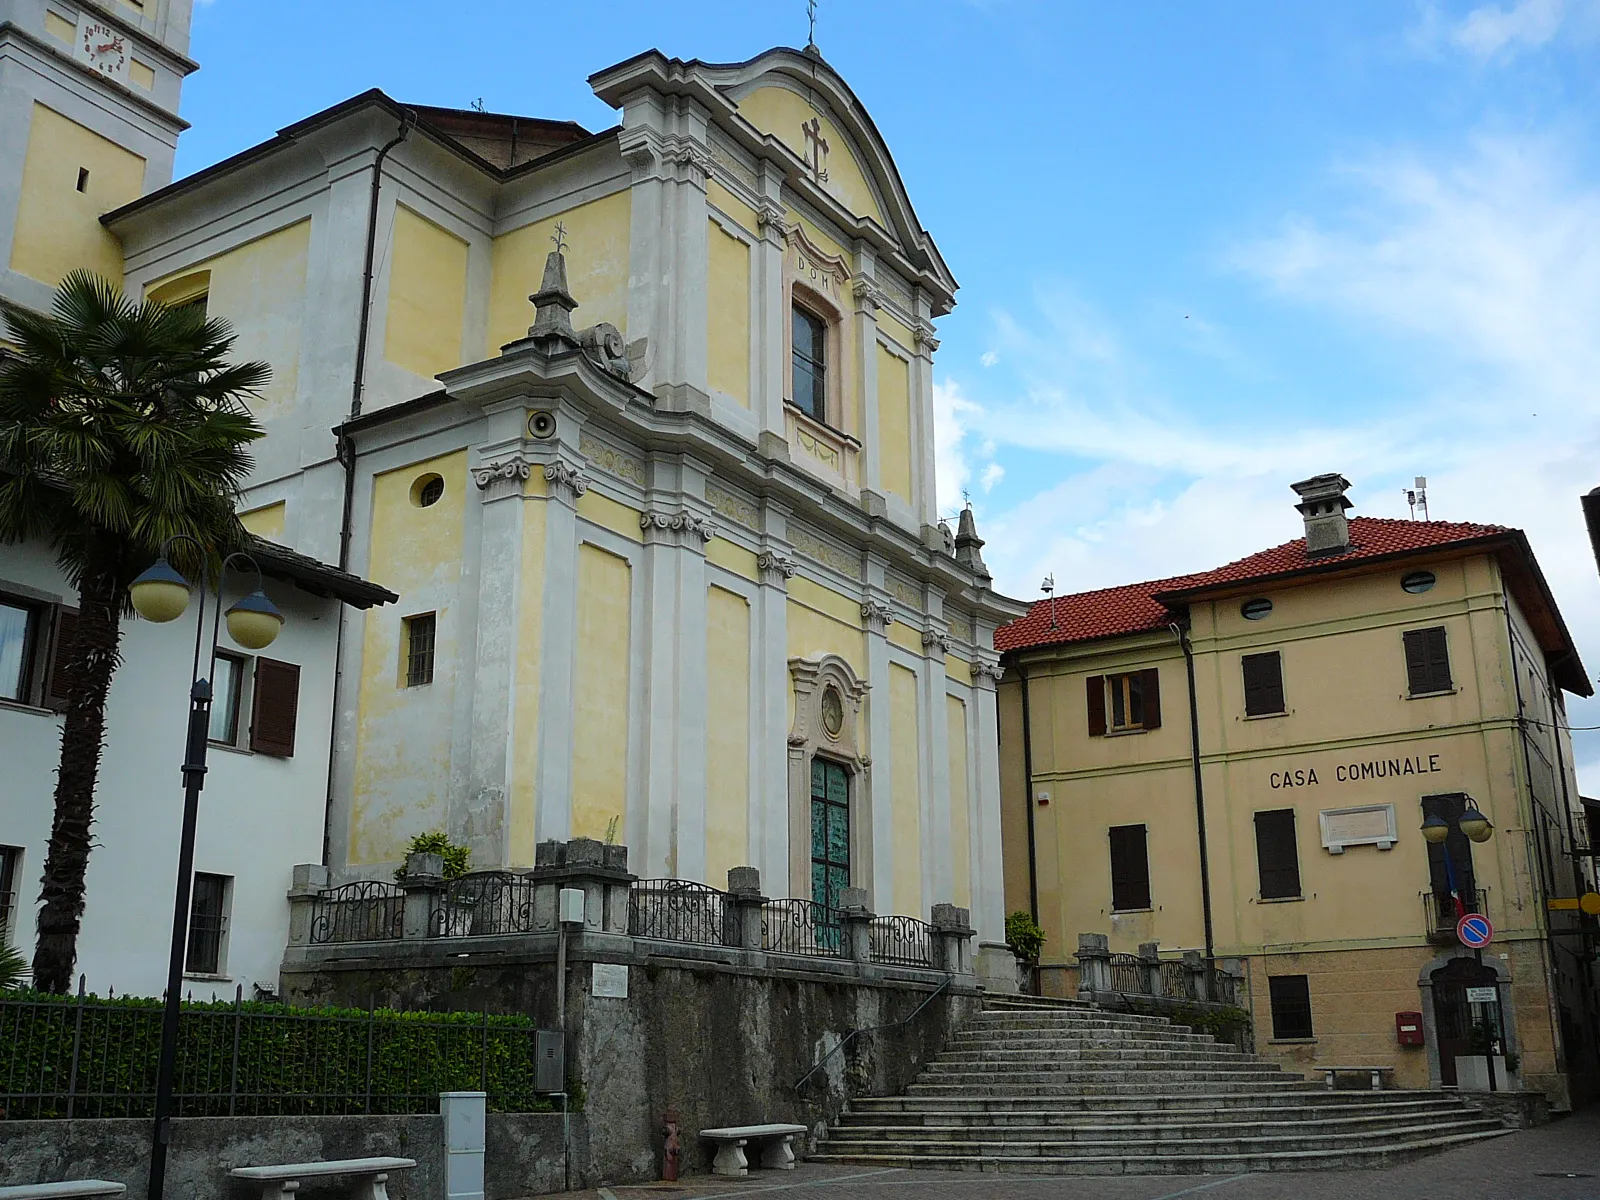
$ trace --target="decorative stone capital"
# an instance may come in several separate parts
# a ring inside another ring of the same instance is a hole
[[[875,629],[880,632],[885,631],[894,621],[893,611],[889,606],[878,601],[869,599],[861,603],[860,612],[869,629]]]
[[[947,633],[929,627],[922,632],[922,643],[925,653],[931,654],[937,652],[941,657],[949,652],[950,639]]]
[[[564,460],[558,459],[543,466],[543,475],[553,494],[565,494],[573,503],[588,490],[589,481],[581,468]]]
[[[916,350],[922,351],[931,356],[939,348],[940,342],[934,335],[933,326],[925,325],[917,328],[912,332]]]
[[[762,202],[756,212],[758,231],[764,238],[781,244],[787,237],[788,228],[787,213],[781,205],[768,200]]]
[[[674,512],[647,511],[640,514],[640,524],[648,544],[662,543],[704,545],[717,537],[717,529],[708,519],[685,509]]]
[[[971,664],[971,674],[975,686],[993,690],[1004,675],[1004,668],[998,663],[975,658]]]
[[[679,167],[679,178],[703,188],[714,164],[711,156],[705,148],[688,140],[678,139],[667,143],[663,156],[664,160]]]
[[[507,495],[519,493],[523,482],[531,477],[533,464],[519,455],[500,460],[472,469],[471,474],[476,485],[483,494],[481,499],[488,501]]]
[[[852,286],[852,293],[861,309],[868,310],[875,312],[882,306],[884,299],[884,291],[872,280],[864,276],[856,278]]]
[[[761,583],[781,587],[796,573],[797,568],[793,559],[780,553],[768,550],[759,552],[756,560]]]

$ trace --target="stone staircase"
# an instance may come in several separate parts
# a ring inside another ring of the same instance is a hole
[[[1053,1174],[1192,1174],[1372,1167],[1509,1132],[1502,1124],[1448,1092],[1335,1090],[1159,1018],[1113,1013],[1083,1003],[1023,998],[989,999],[984,1011],[958,1033],[901,1097],[856,1098],[810,1160],[842,1163]]]

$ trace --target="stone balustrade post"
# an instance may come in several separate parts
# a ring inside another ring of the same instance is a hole
[[[535,929],[542,932],[556,930],[559,891],[564,888],[575,888],[585,892],[583,931],[625,935],[628,931],[630,885],[636,880],[627,870],[628,848],[624,846],[604,843],[592,838],[575,838],[565,842],[547,841],[537,845],[533,872]]]
[[[1187,950],[1182,954],[1187,983],[1187,998],[1196,1001],[1205,1001],[1210,998],[1207,993],[1206,972],[1204,957],[1200,950]]]
[[[326,866],[319,864],[298,864],[293,867],[292,885],[287,894],[290,910],[288,945],[292,947],[309,945],[311,940],[311,927],[314,903],[320,893],[328,885],[328,872]]]
[[[950,903],[940,903],[932,906],[930,915],[935,943],[934,965],[952,975],[971,975],[974,971],[974,943],[975,931],[972,927],[970,910]]]
[[[404,892],[404,906],[402,936],[406,939],[423,939],[430,936],[433,910],[437,900],[446,890],[443,858],[439,853],[419,853],[408,854],[399,884]]]
[[[875,915],[868,907],[869,896],[865,888],[845,888],[840,891],[839,906],[844,957],[852,961],[865,963],[871,961],[871,924]]]
[[[1138,953],[1140,964],[1140,979],[1145,994],[1156,996],[1161,995],[1161,967],[1158,941],[1139,944]]]
[[[1093,1000],[1096,992],[1111,992],[1111,957],[1108,935],[1096,933],[1080,933],[1076,955],[1079,965],[1079,999]]]
[[[729,910],[724,914],[724,944],[746,950],[760,952],[764,947],[762,928],[762,908],[767,898],[761,894],[759,869],[751,866],[732,867],[728,873]]]

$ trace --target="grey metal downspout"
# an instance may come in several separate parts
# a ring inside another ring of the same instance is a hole
[[[1186,618],[1184,624],[1173,623],[1170,627],[1177,636],[1184,654],[1188,687],[1191,742],[1191,754],[1195,799],[1205,943],[1205,956],[1208,964],[1214,961],[1214,933],[1201,756],[1196,683],[1193,652],[1189,639]]]
[[[416,112],[408,109],[396,136],[380,148],[374,163],[371,180],[367,234],[349,420],[360,416],[365,374],[382,168],[389,153],[406,139],[418,120]],[[344,604],[338,607],[327,783],[325,803],[322,863],[327,866],[329,859],[334,782],[335,750],[342,679],[342,654],[345,626]],[[338,561],[339,570],[348,571],[352,533],[356,456],[354,440],[345,431],[336,433],[336,459],[345,470]]]
[[[1030,917],[1038,924],[1038,909],[1034,805],[1032,783],[1033,776],[1031,746],[1031,733],[1028,678],[1025,668],[1019,664],[1018,671],[1021,689],[1022,724],[1025,784],[1025,805],[1027,840]]]

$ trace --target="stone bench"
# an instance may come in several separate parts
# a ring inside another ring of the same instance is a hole
[[[126,1191],[126,1186],[121,1183],[102,1180],[78,1180],[36,1184],[17,1185],[0,1187],[0,1200],[58,1200],[58,1198],[81,1197],[122,1196]]]
[[[415,1159],[394,1157],[372,1157],[372,1158],[233,1168],[229,1173],[231,1177],[260,1185],[262,1200],[291,1200],[303,1179],[345,1175],[357,1176],[357,1184],[352,1194],[355,1200],[388,1200],[387,1181],[389,1172],[413,1168],[417,1165]]]
[[[1389,1066],[1316,1066],[1316,1070],[1324,1074],[1327,1088],[1331,1089],[1335,1088],[1337,1074],[1369,1074],[1371,1082],[1371,1090],[1383,1090],[1383,1075],[1393,1075],[1394,1068]]]
[[[764,1169],[794,1169],[795,1161],[792,1145],[793,1137],[807,1133],[806,1126],[794,1124],[763,1124],[741,1127],[732,1127],[701,1130],[699,1137],[717,1143],[718,1148],[713,1165],[713,1174],[729,1176],[746,1176],[748,1165],[744,1148],[750,1142],[759,1142],[761,1150],[760,1164]]]

